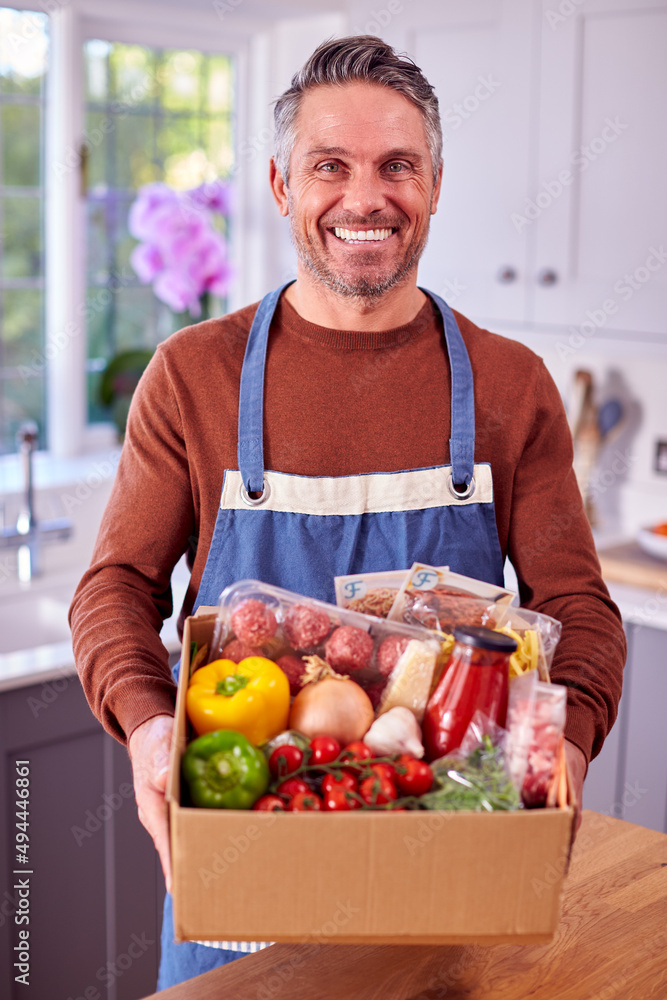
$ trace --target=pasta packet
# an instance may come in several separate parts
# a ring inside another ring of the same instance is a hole
[[[409,570],[399,570],[334,577],[336,601],[336,605],[350,610],[383,618],[387,618],[398,593],[404,583]],[[449,567],[437,567],[441,571],[446,571]]]

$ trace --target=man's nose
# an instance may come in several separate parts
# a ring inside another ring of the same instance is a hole
[[[385,208],[387,203],[382,180],[373,169],[352,171],[345,187],[342,208],[356,215],[365,217],[376,211]]]

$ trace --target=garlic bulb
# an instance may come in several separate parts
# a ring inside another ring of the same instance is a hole
[[[416,758],[421,758],[424,754],[424,750],[421,740],[421,729],[413,713],[407,708],[398,706],[391,709],[377,718],[363,738],[364,743],[375,753],[382,756],[390,756],[396,754],[406,753]]]

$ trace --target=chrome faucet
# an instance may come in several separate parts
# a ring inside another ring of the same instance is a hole
[[[28,421],[20,425],[16,438],[23,468],[24,492],[15,527],[1,527],[0,532],[0,547],[9,548],[17,548],[17,568],[19,581],[28,582],[40,573],[39,559],[41,544],[48,541],[65,541],[72,535],[72,522],[66,518],[57,518],[38,522],[35,514],[34,503],[33,472],[32,456],[37,447],[38,427],[33,421]]]

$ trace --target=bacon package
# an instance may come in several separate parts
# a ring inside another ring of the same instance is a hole
[[[318,657],[338,673],[348,675],[365,689],[375,709],[382,713],[398,706],[409,708],[420,721],[437,671],[444,665],[444,645],[440,638],[422,627],[400,622],[391,622],[309,598],[254,580],[244,580],[230,586],[221,593],[217,619],[208,656],[208,662],[222,658],[236,661],[254,655],[266,656],[278,664],[288,677],[292,694],[297,694],[307,679],[307,670]]]
[[[565,777],[561,770],[566,710],[567,688],[561,685],[539,682],[536,673],[514,679],[510,685],[507,728],[509,732],[508,745],[509,769],[516,787],[520,788],[524,806],[532,808],[552,804],[552,792],[556,779]]]

